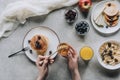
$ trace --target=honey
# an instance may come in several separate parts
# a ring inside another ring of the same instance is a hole
[[[94,54],[93,50],[92,49],[92,48],[85,46],[87,47],[83,47],[80,51],[80,57],[84,60],[88,60],[92,59],[92,58]]]
[[[61,56],[66,57],[68,54],[69,49],[69,45],[66,43],[60,43],[58,46],[58,52]]]

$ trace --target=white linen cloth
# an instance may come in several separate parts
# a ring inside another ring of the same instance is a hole
[[[8,5],[5,9],[0,16],[0,38],[9,36],[9,34],[10,34],[19,26],[17,25],[21,23],[22,24],[24,24],[25,23],[27,18],[36,16],[40,16],[45,15],[54,10],[57,9],[64,7],[69,6],[76,4],[79,0],[23,0],[15,2],[8,4]]]

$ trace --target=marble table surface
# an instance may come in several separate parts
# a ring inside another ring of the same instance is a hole
[[[115,40],[119,41],[120,39],[120,31],[117,32],[117,33],[110,36],[105,36],[100,34],[96,31],[95,30],[92,25],[90,19],[91,12],[90,11],[87,17],[83,17],[82,13],[79,10],[78,6],[74,6],[77,10],[79,15],[77,20],[73,25],[69,25],[65,22],[64,15],[65,8],[57,10],[51,13],[43,19],[39,18],[32,18],[27,21],[24,25],[19,25],[19,26],[12,35],[11,34],[8,38],[4,38],[0,40],[0,80],[36,80],[36,79],[38,75],[38,70],[35,64],[28,59],[24,53],[21,53],[11,58],[8,58],[8,55],[21,49],[22,47],[22,42],[25,35],[30,29],[35,27],[38,26],[45,26],[49,27],[55,31],[58,35],[60,39],[61,42],[66,42],[73,46],[77,52],[78,54],[81,47],[82,48],[84,46],[89,46],[93,48],[94,49],[94,53],[97,54],[98,52],[99,46],[104,42],[110,40]],[[84,61],[79,58],[79,71],[81,75],[82,80],[120,80],[120,71],[118,70],[114,71],[110,71],[105,69],[99,64],[97,60],[96,56],[95,54],[91,61],[88,62],[90,63],[85,63]],[[66,59],[58,55],[55,60],[55,63],[49,66],[49,74],[47,78],[47,80],[71,80],[71,76],[69,72]],[[90,30],[88,34],[84,37],[81,37],[77,35],[74,28],[76,23],[80,22],[82,20],[87,20],[90,25]],[[0,0],[0,13],[4,10],[7,4],[17,1],[18,0]],[[101,0],[93,0],[93,6],[99,1]]]

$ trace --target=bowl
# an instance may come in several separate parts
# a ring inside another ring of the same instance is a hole
[[[120,59],[120,43],[116,41],[106,41],[108,42],[104,42],[100,47],[98,51],[97,56],[98,61],[102,67],[103,67],[109,70],[115,70],[120,68],[120,60],[117,60],[119,58]],[[117,47],[112,47],[115,46]],[[116,55],[115,53],[116,51]],[[117,56],[118,54],[119,56]]]
[[[67,23],[71,24],[75,22],[78,16],[78,14],[77,10],[71,7],[69,9],[68,7],[65,11],[64,15]]]
[[[60,43],[57,48],[58,52],[61,56],[65,57],[69,54],[68,53],[70,45],[66,43]]]
[[[89,31],[90,28],[88,23],[86,21],[82,21],[78,23],[77,23],[75,27],[75,29],[78,35],[82,35],[82,36],[86,35]]]

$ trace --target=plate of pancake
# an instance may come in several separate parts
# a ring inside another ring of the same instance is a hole
[[[109,0],[111,1],[102,1],[97,4],[93,7],[91,17],[91,21],[93,25],[94,28],[99,32],[105,34],[112,34],[116,32],[120,29],[120,18],[119,20],[120,12],[120,4],[117,0],[115,1]]]
[[[23,49],[24,47],[28,47],[31,48],[27,51],[25,51],[26,56],[31,60],[31,61],[36,62],[38,55],[48,56],[52,54],[52,52],[56,51],[57,49],[58,44],[59,46],[60,40],[56,32],[48,27],[38,26],[40,27],[36,27],[29,30],[26,34],[23,41]],[[51,56],[53,58],[55,58],[57,54],[57,53],[56,53]]]

